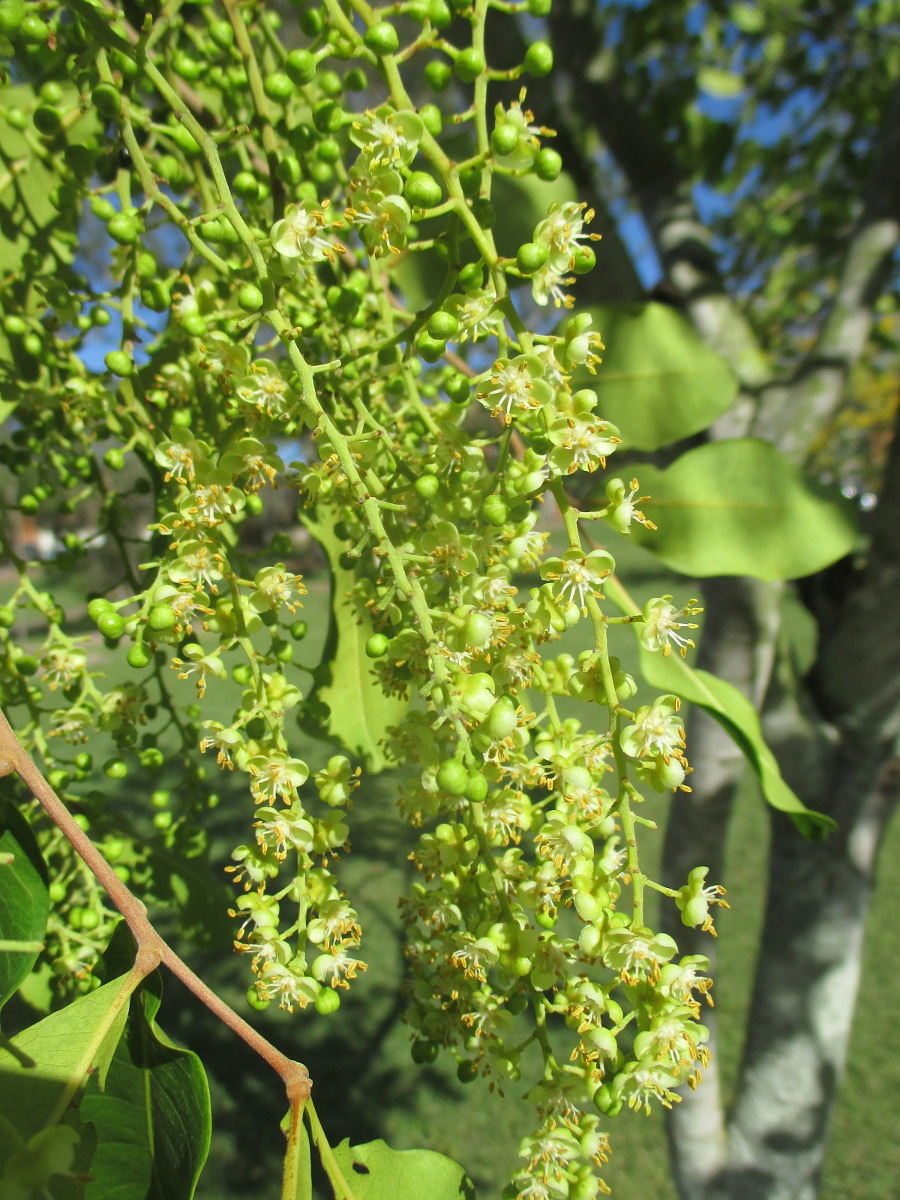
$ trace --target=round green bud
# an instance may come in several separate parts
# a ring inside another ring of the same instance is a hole
[[[501,696],[495,702],[490,711],[488,718],[488,731],[494,740],[499,740],[508,736],[517,728],[518,720],[516,705],[512,698],[507,696]]]
[[[545,265],[549,257],[549,248],[542,244],[530,242],[521,245],[517,251],[516,264],[519,270],[525,275],[531,275]]]
[[[284,103],[293,95],[294,87],[292,80],[287,73],[280,71],[275,71],[268,74],[263,81],[263,90],[268,98],[279,103]]]
[[[458,281],[460,286],[466,291],[477,290],[482,287],[484,276],[483,266],[481,262],[473,262],[465,265],[459,270]]]
[[[436,1043],[420,1040],[415,1040],[411,1046],[411,1057],[416,1064],[423,1065],[433,1063],[438,1057],[439,1048]]]
[[[518,126],[508,122],[502,122],[494,126],[491,135],[491,146],[495,154],[502,156],[511,154],[518,148],[521,132]]]
[[[558,178],[562,170],[562,159],[558,152],[550,148],[544,148],[537,155],[534,161],[533,168],[536,175],[543,181],[552,182]]]
[[[232,186],[234,193],[239,197],[246,200],[256,200],[259,194],[259,183],[254,173],[250,171],[241,171],[235,176]]]
[[[137,644],[132,646],[127,655],[127,661],[130,666],[135,669],[142,669],[147,667],[151,661],[151,654],[143,644]]]
[[[288,54],[284,67],[287,74],[296,86],[302,86],[308,84],[315,77],[316,69],[316,58],[308,49],[295,49]]]
[[[478,1075],[478,1062],[471,1060],[463,1060],[458,1064],[457,1071],[457,1077],[461,1083],[468,1083],[474,1081]]]
[[[573,261],[572,268],[575,274],[578,275],[589,273],[596,265],[596,257],[595,253],[591,247],[583,246],[577,249],[573,256]]]
[[[455,337],[459,331],[459,322],[453,314],[441,309],[432,314],[427,324],[427,330],[434,338],[446,341]]]
[[[419,171],[411,174],[407,180],[404,189],[404,197],[410,205],[424,209],[436,207],[441,202],[443,195],[440,185],[433,177],[425,172]]]
[[[486,799],[488,791],[488,780],[484,775],[476,771],[470,771],[467,779],[467,783],[465,791],[465,798],[475,803],[481,803]]]
[[[46,44],[50,36],[50,26],[34,13],[29,13],[22,21],[19,32],[24,41],[31,45]]]
[[[155,279],[148,281],[141,290],[141,301],[150,310],[158,313],[167,311],[171,304],[171,293],[163,280]]]
[[[188,53],[178,50],[172,56],[172,68],[176,74],[186,81],[196,81],[204,74],[205,64]]]
[[[425,104],[419,110],[419,116],[423,123],[427,131],[436,137],[441,133],[443,126],[443,118],[440,110],[436,104]]]
[[[538,77],[547,76],[553,69],[553,54],[551,48],[546,42],[538,41],[529,46],[524,62],[525,70],[533,76]]]
[[[367,656],[374,659],[382,657],[388,651],[389,640],[383,633],[377,633],[370,636],[367,640],[365,646],[365,652]]]
[[[234,31],[230,22],[223,19],[211,21],[209,28],[209,33],[212,40],[220,49],[229,49],[234,44]]]
[[[161,604],[152,607],[148,615],[147,622],[148,626],[153,630],[159,632],[165,631],[174,627],[177,623],[177,616],[174,610],[170,606]]]
[[[117,211],[110,201],[101,197],[96,197],[91,202],[91,210],[93,215],[99,220],[107,223],[113,216],[117,215]]]
[[[317,1012],[321,1015],[329,1015],[337,1011],[341,1004],[341,998],[339,993],[335,988],[322,988],[318,993],[315,1000],[315,1005]]]
[[[422,499],[427,501],[433,498],[438,492],[440,488],[440,480],[434,475],[429,473],[421,476],[415,481],[414,488],[418,496]]]
[[[125,778],[128,774],[128,766],[122,759],[108,759],[103,768],[104,773],[111,779],[120,780]]]
[[[332,100],[327,99],[315,105],[312,111],[313,124],[320,133],[328,134],[333,133],[340,129],[344,123],[344,113],[340,106]]]
[[[456,57],[454,64],[454,69],[458,78],[464,82],[473,82],[486,70],[486,64],[484,56],[476,47],[472,46],[460,52]]]
[[[148,251],[140,251],[135,258],[135,272],[137,276],[143,283],[154,279],[158,276],[160,268],[153,254]]]
[[[20,337],[27,333],[28,329],[27,322],[20,316],[16,314],[12,314],[5,317],[3,323],[6,333],[11,336]]]
[[[119,212],[115,214],[109,221],[107,225],[107,232],[112,239],[122,245],[130,245],[139,240],[141,233],[141,225],[132,214]]]
[[[62,114],[57,106],[48,104],[40,104],[35,109],[32,115],[33,124],[40,134],[49,138],[54,136],[60,129],[62,122]]]
[[[472,389],[471,382],[463,373],[456,372],[447,378],[444,383],[444,389],[451,400],[458,404],[469,403]]]
[[[246,994],[247,1004],[253,1011],[262,1012],[269,1008],[271,1001],[268,997],[261,996],[258,991],[255,985],[251,985],[248,989]]]
[[[124,451],[119,447],[113,447],[106,451],[103,457],[104,464],[111,470],[118,471],[123,470],[124,464]]]
[[[110,608],[109,610],[103,612],[97,617],[95,622],[98,629],[104,637],[111,639],[116,639],[120,637],[124,631],[125,625],[124,619],[114,610]]]
[[[421,331],[416,339],[415,347],[418,354],[428,363],[436,363],[442,358],[446,350],[446,341],[434,338],[426,331]]]
[[[379,21],[370,27],[364,35],[363,40],[365,45],[377,55],[387,55],[395,53],[399,48],[399,36],[394,26],[389,21]]]
[[[452,796],[460,797],[464,795],[468,784],[468,771],[461,761],[457,759],[450,759],[441,763],[436,774],[436,780],[438,785],[443,791]]]
[[[495,528],[501,528],[507,521],[509,517],[509,506],[502,496],[495,493],[485,498],[480,508],[480,515],[485,522]]]
[[[112,373],[121,377],[127,377],[132,374],[134,367],[133,361],[127,353],[121,350],[117,350],[107,353],[104,360],[107,369]]]
[[[106,612],[113,611],[111,603],[105,597],[98,597],[91,600],[87,607],[87,615],[92,621],[96,622],[100,615]]]
[[[208,332],[208,326],[206,320],[198,313],[189,313],[182,319],[182,327],[189,336],[194,337],[202,337]]]
[[[318,160],[331,164],[336,163],[343,155],[343,151],[339,142],[334,137],[328,137],[322,139],[317,146],[315,153]]]
[[[237,294],[237,302],[239,307],[248,312],[254,312],[262,308],[264,300],[262,291],[258,286],[252,283],[245,283],[239,290]]]
[[[427,83],[434,91],[443,92],[449,85],[453,73],[451,65],[444,59],[437,59],[428,63],[424,72]]]

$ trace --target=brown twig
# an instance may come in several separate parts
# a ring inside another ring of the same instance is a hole
[[[16,773],[50,818],[58,827],[102,886],[130,929],[137,944],[135,969],[143,979],[160,965],[164,965],[217,1017],[260,1056],[282,1079],[294,1117],[301,1112],[310,1094],[311,1082],[306,1067],[280,1052],[207,986],[183,961],[157,932],[148,918],[144,905],[126,886],[60,800],[20,742],[4,714],[0,710],[0,776]]]

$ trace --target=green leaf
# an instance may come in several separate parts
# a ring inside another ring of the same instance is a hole
[[[446,1156],[428,1150],[394,1151],[381,1139],[352,1148],[346,1139],[334,1149],[334,1156],[356,1200],[468,1200],[473,1200],[474,1190],[463,1169]]]
[[[408,700],[385,695],[374,673],[371,659],[365,654],[365,643],[376,630],[369,611],[353,591],[357,575],[340,564],[340,556],[348,548],[333,532],[338,514],[319,504],[315,516],[304,512],[304,523],[326,552],[331,570],[331,624],[319,671],[328,678],[316,689],[315,698],[329,709],[324,732],[337,740],[350,752],[363,758],[369,771],[375,773],[384,769],[386,762],[381,746],[388,729],[401,721],[409,706]]]
[[[173,1044],[153,1021],[162,986],[156,973],[144,982],[132,1003],[125,1032],[112,1061],[103,1091],[90,1087],[81,1105],[82,1120],[93,1122],[98,1143],[91,1165],[91,1179],[85,1190],[85,1200],[125,1200],[138,1194],[147,1200],[189,1200],[194,1194],[199,1176],[208,1154],[211,1131],[209,1091],[202,1064],[196,1055]]]
[[[596,379],[580,377],[581,386],[596,386],[601,397],[600,414],[617,426],[627,447],[649,451],[704,430],[729,409],[738,391],[737,379],[723,359],[702,341],[686,318],[672,307],[655,302],[642,305],[617,305],[592,307],[593,325],[600,332],[606,347]]]
[[[758,716],[752,704],[735,686],[703,670],[692,667],[676,653],[667,656],[647,650],[639,644],[642,676],[652,687],[678,696],[685,701],[699,706],[721,723],[744,754],[758,778],[764,798],[770,806],[787,814],[804,836],[811,840],[820,840],[837,827],[830,817],[807,808],[783,779],[776,758],[764,740]],[[617,579],[611,578],[603,585],[607,595],[627,616],[639,610]],[[639,636],[639,626],[634,624],[635,635]]]
[[[633,526],[635,540],[676,571],[692,576],[745,575],[770,581],[797,578],[814,573],[851,552],[856,540],[855,510],[851,504],[809,480],[771,444],[755,437],[712,442],[685,453],[665,470],[643,465],[639,472],[641,489],[651,497],[641,507],[659,530]]]
[[[111,1059],[124,1029],[136,977],[129,973],[78,999],[16,1035],[12,1047],[0,1050],[0,1173],[7,1158],[41,1131],[59,1123],[92,1076],[100,1088],[104,1084]]]
[[[718,98],[733,98],[741,94],[745,88],[745,81],[741,75],[718,68],[708,67],[699,69],[697,76],[697,82],[700,90]]]
[[[11,856],[12,861],[0,867],[0,939],[11,942],[42,943],[45,933],[49,908],[46,868],[29,825],[11,801],[2,801],[0,805],[0,856]],[[17,990],[31,972],[39,951],[33,948],[23,951],[0,951],[0,1009]]]

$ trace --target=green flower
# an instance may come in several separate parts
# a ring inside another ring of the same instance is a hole
[[[411,221],[411,209],[400,194],[380,195],[376,193],[359,202],[359,207],[352,212],[355,223],[361,225],[360,234],[368,250],[377,257],[387,252],[398,253],[404,248],[406,231]]]
[[[345,250],[339,243],[333,243],[324,232],[326,221],[325,213],[320,210],[308,210],[303,203],[287,205],[285,217],[273,226],[270,235],[273,248],[284,257],[296,261],[303,266],[310,266],[325,260],[334,261],[336,254]]]
[[[456,340],[462,345],[469,337],[474,341],[493,336],[503,320],[502,314],[495,307],[497,298],[492,290],[486,289],[464,294],[452,294],[442,306],[455,315],[460,327]]]
[[[715,934],[712,917],[709,912],[710,906],[718,904],[726,908],[730,906],[724,901],[725,889],[719,885],[704,885],[709,868],[704,866],[698,866],[689,873],[687,884],[679,889],[675,902],[681,914],[681,922],[688,927],[698,927]]]
[[[496,417],[502,415],[508,425],[513,415],[525,413],[551,403],[553,396],[552,390],[543,378],[543,362],[535,355],[521,355],[511,360],[496,360],[492,373],[476,391],[476,398]]]
[[[288,848],[301,852],[309,852],[313,846],[314,836],[313,826],[301,808],[296,803],[285,809],[277,809],[271,806],[263,806],[257,810],[258,820],[254,822],[254,827],[257,831],[257,841],[264,854],[273,850],[276,860],[281,861],[287,857]]]
[[[549,456],[550,466],[559,474],[571,474],[578,470],[595,471],[600,466],[605,466],[606,456],[614,452],[621,441],[615,426],[601,420],[591,413],[557,417],[550,426],[548,437],[554,447]]]
[[[692,598],[680,609],[676,609],[672,602],[672,595],[665,595],[648,600],[643,609],[643,625],[639,627],[638,634],[641,644],[650,651],[661,652],[665,657],[670,654],[673,643],[678,646],[681,656],[686,657],[687,648],[695,646],[693,640],[680,634],[678,630],[687,629],[693,630],[699,628],[695,622],[683,621],[678,618],[694,616],[702,610]]]
[[[635,723],[625,728],[620,735],[620,744],[624,752],[632,759],[680,757],[684,743],[684,732],[682,719],[678,715],[681,703],[678,697],[670,694],[659,698],[651,705],[641,706],[635,714]]]
[[[260,569],[255,576],[254,583],[256,591],[251,599],[251,604],[257,612],[276,610],[283,605],[292,613],[297,609],[294,597],[295,592],[300,595],[306,594],[306,588],[302,585],[301,577],[287,571],[284,563],[277,563],[272,566]]]
[[[595,550],[586,555],[579,550],[570,549],[560,558],[554,557],[546,559],[541,568],[541,577],[554,583],[554,595],[563,604],[576,606],[586,615],[586,601],[588,597],[600,595],[603,581],[615,568],[614,558],[605,551]]]
[[[306,782],[309,775],[309,768],[302,760],[290,758],[283,754],[272,753],[253,757],[248,764],[248,769],[251,775],[251,788],[256,803],[273,802],[279,798],[296,794],[296,789]]]
[[[380,165],[389,167],[408,166],[416,156],[419,143],[424,133],[424,125],[420,117],[409,111],[398,112],[389,105],[383,105],[374,111],[367,111],[351,125],[349,135],[351,142],[359,147],[366,167],[376,168]],[[357,163],[354,169],[358,170],[361,164]]]

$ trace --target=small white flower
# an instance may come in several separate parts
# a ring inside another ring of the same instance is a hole
[[[285,211],[285,217],[274,225],[270,235],[274,249],[284,257],[298,261],[304,267],[326,260],[334,261],[337,252],[343,251],[343,247],[331,241],[324,232],[325,214],[319,210],[307,210],[302,203],[289,205]]]

